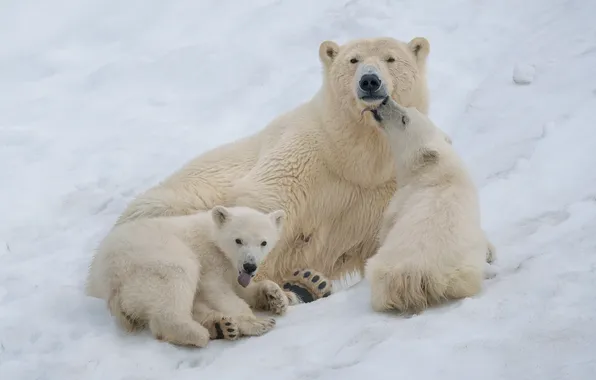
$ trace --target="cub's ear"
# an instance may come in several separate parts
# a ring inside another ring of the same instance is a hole
[[[283,224],[285,220],[286,214],[284,210],[279,209],[268,214],[271,219],[278,229],[280,231],[283,226]]]
[[[426,148],[422,149],[420,162],[421,166],[425,166],[437,164],[439,162],[440,156],[438,150]]]
[[[219,205],[217,205],[212,208],[211,212],[214,223],[215,222],[216,226],[221,227],[230,219],[230,214],[228,209],[223,206]]]
[[[414,37],[408,44],[408,46],[411,51],[416,59],[417,65],[425,65],[427,57],[430,51],[430,43],[426,38],[422,37]]]
[[[319,56],[321,61],[326,67],[330,65],[337,56],[339,52],[339,45],[332,41],[325,41],[321,43],[319,50]]]

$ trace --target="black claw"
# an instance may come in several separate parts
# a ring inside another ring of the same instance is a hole
[[[327,292],[321,297],[325,298],[331,295],[331,292]]]
[[[320,278],[320,276],[318,275],[316,275],[310,280],[314,283],[316,283]]]
[[[321,290],[325,288],[327,284],[326,281],[321,282],[318,286],[318,289]]]
[[[234,334],[232,334],[227,337],[231,338],[235,338],[237,336]]]
[[[235,332],[235,329],[233,328],[229,328],[226,330],[230,333]]]
[[[310,271],[306,271],[303,275],[304,278],[308,278],[311,274],[311,273]]]
[[[298,275],[300,271],[295,271],[293,275],[293,276],[297,276]]]
[[[232,323],[231,322],[227,322],[226,321],[225,326],[231,326]]]
[[[214,324],[216,331],[216,339],[224,339],[224,335],[222,329],[219,322]]]

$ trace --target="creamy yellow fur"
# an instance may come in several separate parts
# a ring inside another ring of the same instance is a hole
[[[376,238],[383,213],[396,188],[394,163],[386,137],[378,129],[370,114],[360,114],[366,106],[355,94],[357,64],[349,62],[357,56],[359,64],[368,64],[377,68],[389,94],[403,105],[417,107],[423,114],[429,110],[425,69],[430,44],[423,38],[416,38],[407,43],[390,38],[376,38],[351,41],[341,46],[328,40],[321,44],[319,54],[323,67],[323,84],[311,100],[277,117],[258,133],[218,147],[195,158],[160,184],[137,197],[116,222],[122,224],[136,219],[168,215],[184,215],[209,208],[216,204],[251,206],[263,211],[283,209],[288,215],[280,242],[264,262],[258,277],[271,279],[279,283],[295,269],[312,268],[334,280],[350,272],[363,272],[365,260],[376,252],[378,244]]]

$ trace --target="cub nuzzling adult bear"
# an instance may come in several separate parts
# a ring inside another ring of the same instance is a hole
[[[371,303],[374,310],[381,311],[394,309],[404,312],[419,312],[444,300],[468,297],[479,293],[482,287],[489,244],[481,227],[480,209],[477,190],[462,161],[453,147],[428,117],[412,107],[404,107],[387,97],[378,108],[372,109],[370,113],[378,121],[379,127],[386,134],[392,149],[397,170],[397,190],[386,212],[383,226],[379,234],[380,249],[367,261],[365,273],[371,287]]]

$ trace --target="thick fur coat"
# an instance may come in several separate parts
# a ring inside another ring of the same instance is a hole
[[[385,132],[392,149],[397,170],[398,188],[385,214],[385,218],[379,235],[380,247],[378,253],[369,259],[366,266],[366,276],[371,286],[371,303],[375,311],[398,310],[404,312],[418,312],[447,300],[473,296],[481,291],[486,261],[492,260],[486,255],[495,248],[490,246],[481,227],[480,210],[477,190],[463,163],[452,146],[429,118],[412,107],[402,107],[392,100],[388,100],[371,113],[379,120],[379,128]]]
[[[384,211],[396,189],[395,166],[390,146],[371,115],[362,111],[371,104],[377,104],[384,95],[390,95],[402,105],[415,107],[423,113],[429,111],[425,68],[429,49],[428,40],[418,37],[407,43],[390,38],[354,40],[342,45],[327,40],[320,45],[319,55],[323,68],[323,84],[312,99],[276,118],[258,133],[221,146],[200,155],[155,187],[138,196],[123,213],[116,224],[122,225],[143,218],[192,214],[199,210],[207,210],[217,204],[250,206],[265,212],[282,209],[287,216],[279,243],[265,260],[256,280],[267,278],[293,291],[296,285],[306,289],[312,300],[327,295],[331,289],[329,279],[338,279],[351,272],[363,273],[365,261],[375,253],[378,247],[377,236]]]
[[[210,339],[223,338],[233,340],[243,335],[261,335],[275,326],[274,318],[257,318],[251,309],[269,310],[276,314],[284,314],[288,305],[288,299],[281,288],[271,281],[250,282],[250,276],[256,272],[261,262],[278,242],[285,217],[284,211],[278,210],[265,214],[250,208],[217,206],[210,210],[184,216],[160,217],[136,220],[116,226],[99,246],[90,266],[86,294],[106,300],[109,310],[123,328],[130,331],[148,327],[156,338],[176,344],[205,347]]]

